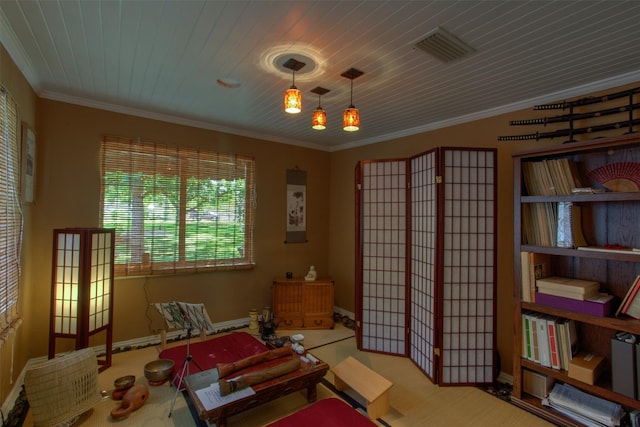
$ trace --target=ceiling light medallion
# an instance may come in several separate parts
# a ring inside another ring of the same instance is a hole
[[[321,107],[320,100],[321,96],[329,92],[329,90],[321,87],[316,87],[310,91],[318,95],[318,107],[314,111],[312,115],[312,128],[316,130],[322,130],[326,129],[327,120],[327,116],[325,110]]]
[[[306,65],[304,63],[291,58],[283,64],[284,67],[292,70],[292,86],[285,92],[284,103],[286,112],[292,114],[296,114],[301,112],[302,104],[302,96],[301,91],[296,88],[295,83],[295,72],[299,70]]]
[[[359,77],[364,74],[363,72],[354,68],[353,67],[340,75],[351,80],[351,85],[350,104],[348,108],[344,110],[343,117],[343,129],[349,132],[358,131],[360,126],[360,118],[359,111],[353,104],[353,80]]]

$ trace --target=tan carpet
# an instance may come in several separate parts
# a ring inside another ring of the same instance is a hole
[[[176,389],[167,383],[161,386],[149,387],[149,398],[143,406],[123,420],[115,421],[110,417],[111,410],[120,404],[110,398],[105,398],[89,412],[83,415],[73,426],[92,427],[114,426],[131,427],[145,426],[154,427],[172,426],[183,427],[193,427],[197,425],[193,419],[182,393],[176,394]],[[160,348],[153,346],[145,348],[114,354],[111,367],[99,374],[99,384],[101,389],[112,390],[114,379],[126,375],[135,375],[137,384],[148,385],[144,372],[144,365],[148,362],[157,359]],[[296,392],[277,400],[229,418],[228,426],[262,426],[308,405],[305,395],[301,392]],[[305,336],[304,343],[305,347],[312,348],[354,337],[354,331],[337,324],[333,330],[278,330],[279,336],[301,333]],[[328,397],[334,394],[321,384],[318,388],[318,399]],[[28,414],[24,427],[33,427],[33,419]],[[259,338],[258,331],[247,329],[240,329]],[[169,347],[184,345],[186,341],[169,343]],[[169,412],[175,396],[175,404],[170,418]],[[192,339],[192,343],[200,341],[198,337]]]

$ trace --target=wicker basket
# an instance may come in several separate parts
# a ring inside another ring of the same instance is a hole
[[[47,361],[26,370],[24,382],[27,398],[30,405],[35,426],[52,426],[69,421],[90,409],[101,400],[98,382],[98,364],[95,354],[92,349],[81,349]]]

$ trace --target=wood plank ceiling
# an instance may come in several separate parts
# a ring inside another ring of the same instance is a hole
[[[325,150],[336,150],[390,139],[552,101],[556,101],[640,80],[640,1],[397,1],[265,1],[1,0],[0,5],[0,40],[39,96],[47,98]],[[414,46],[441,27],[468,45],[473,51],[447,63]],[[295,84],[303,93],[303,112],[295,116],[283,112],[283,93],[292,84],[292,72],[281,65],[291,57],[307,64],[295,74]],[[340,117],[350,101],[350,81],[340,75],[353,66],[365,73],[353,81],[353,102],[360,110],[362,121],[360,132],[343,132]],[[331,90],[320,99],[328,115],[328,128],[322,132],[311,129],[310,116],[320,100],[310,91],[318,85]]]

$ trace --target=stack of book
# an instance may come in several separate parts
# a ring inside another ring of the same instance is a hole
[[[582,233],[579,207],[569,202],[561,203],[544,202],[546,203],[534,203],[523,205],[522,219],[525,244],[549,247],[576,247],[588,245]],[[530,196],[544,196],[569,195],[582,188],[581,181],[576,164],[567,158],[547,159],[535,162],[523,162],[522,167],[523,177],[526,194]]]
[[[574,189],[582,187],[577,165],[569,159],[564,158],[558,159],[547,159],[535,162],[526,162],[522,164],[523,174],[526,189],[529,196],[567,195],[572,194]]]
[[[591,395],[568,384],[564,384],[556,383],[546,399],[543,399],[542,404],[551,408],[587,426],[620,426],[625,413],[624,409],[620,404],[613,402]]]
[[[600,283],[596,281],[585,280],[556,276],[552,276],[536,280],[536,285],[539,293],[557,296],[579,300],[585,300],[598,294]]]
[[[602,317],[608,316],[613,310],[614,296],[599,292],[600,282],[593,281],[554,276],[536,280],[537,293],[535,301],[539,304],[551,307]]]
[[[577,335],[576,324],[574,320],[561,318],[534,312],[526,311],[522,313],[523,339],[522,357],[550,368],[561,370],[568,370],[570,362],[577,352]]]
[[[617,317],[621,314],[625,314],[636,319],[640,319],[640,300],[638,291],[640,290],[640,275],[636,277],[636,278],[632,284],[629,288],[627,293],[618,308],[615,314]]]

